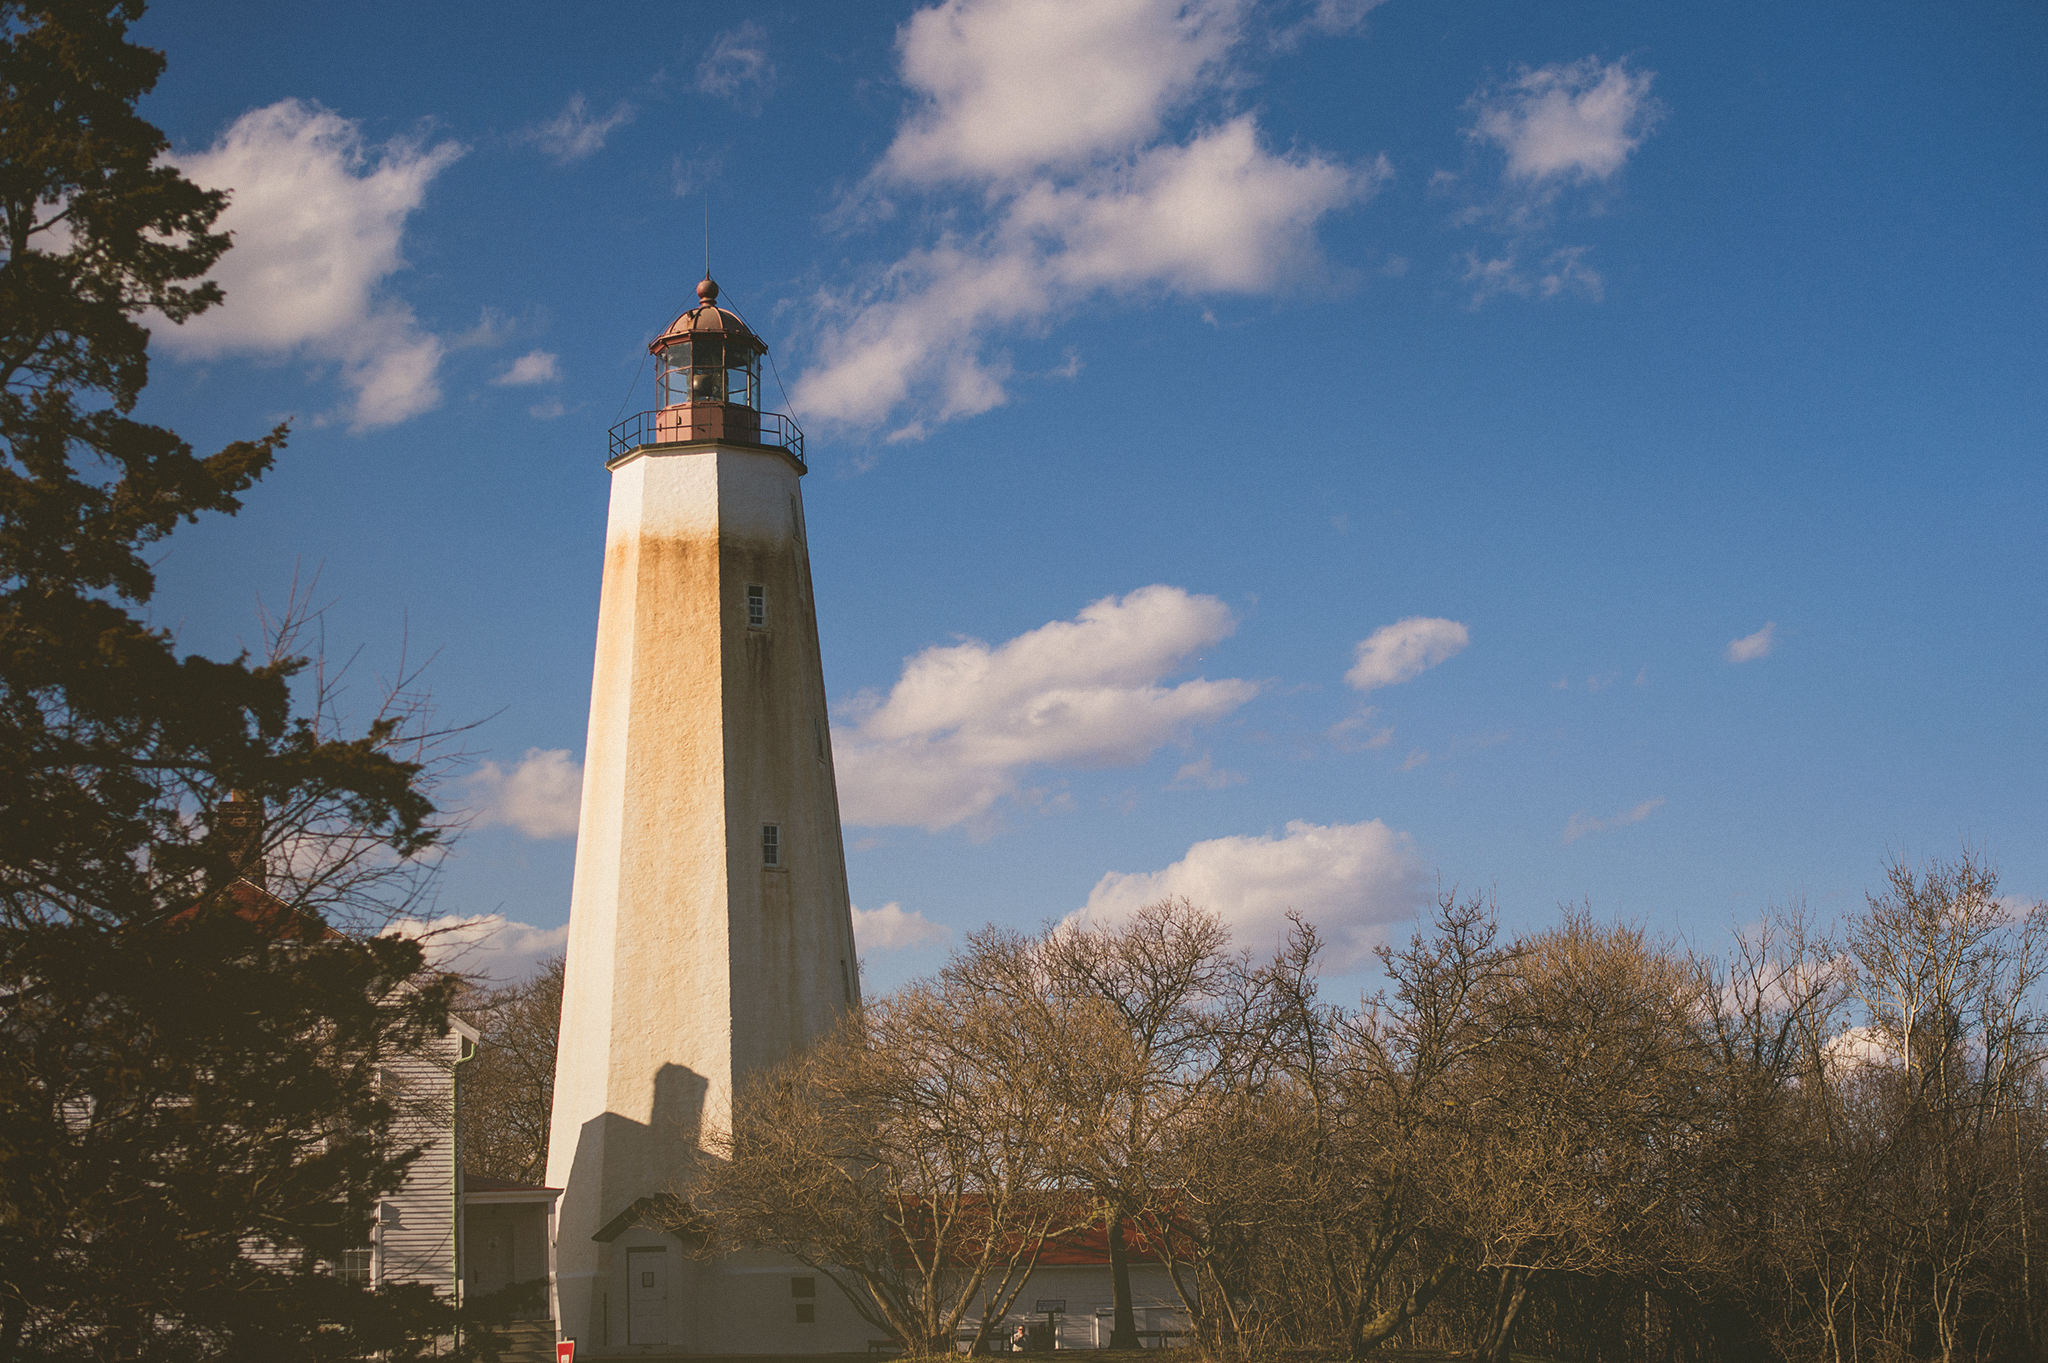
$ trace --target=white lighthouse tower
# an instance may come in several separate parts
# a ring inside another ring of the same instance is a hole
[[[612,429],[610,500],[547,1179],[562,1189],[557,1233],[560,1328],[585,1353],[783,1351],[801,1343],[751,1328],[753,1287],[787,1302],[793,1287],[769,1268],[688,1264],[681,1243],[658,1227],[658,1200],[681,1193],[702,1131],[726,1122],[735,1083],[788,1056],[858,1002],[858,982],[802,506],[802,435],[788,418],[759,410],[761,341],[735,313],[717,306],[718,289],[707,273],[694,306],[653,342],[660,406]]]

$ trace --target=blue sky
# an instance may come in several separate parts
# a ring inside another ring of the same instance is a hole
[[[652,402],[643,349],[702,273],[705,195],[717,278],[766,338],[810,446],[806,498],[854,891],[871,989],[932,967],[949,934],[1188,892],[1262,947],[1290,905],[1330,933],[1339,977],[1443,882],[1493,891],[1510,926],[1534,926],[1579,900],[1707,947],[1796,896],[1825,916],[1855,907],[1889,855],[1988,854],[2022,900],[2047,895],[2042,526],[2048,405],[2048,20],[2038,6],[1306,4],[989,0],[933,6],[256,5],[218,2],[156,9],[139,30],[171,63],[147,107],[192,175],[236,190],[226,307],[180,331],[159,327],[148,412],[205,446],[296,417],[292,447],[240,517],[180,531],[165,556],[157,617],[202,652],[255,641],[255,606],[317,569],[328,655],[353,659],[361,705],[404,656],[421,662],[445,720],[473,722],[477,764],[443,793],[476,817],[441,878],[434,915],[463,920],[502,969],[549,945],[566,918],[606,497],[605,428]]]

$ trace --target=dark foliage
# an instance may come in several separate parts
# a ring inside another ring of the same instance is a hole
[[[400,1179],[412,1154],[396,1146],[374,1081],[379,1060],[447,1026],[448,989],[423,975],[416,945],[346,938],[307,907],[257,891],[264,848],[249,838],[209,836],[205,815],[238,791],[251,808],[304,812],[410,857],[433,843],[421,766],[394,753],[402,721],[382,718],[357,735],[336,738],[293,710],[290,682],[305,661],[191,657],[140,615],[155,589],[147,551],[180,523],[234,511],[284,443],[284,427],[202,457],[173,432],[131,417],[148,375],[146,320],[174,325],[220,300],[205,275],[229,244],[212,226],[225,201],[160,160],[167,143],[134,109],[162,72],[163,56],[126,40],[142,4],[0,0],[0,647],[0,1359],[306,1359],[406,1352],[452,1319],[424,1289],[370,1295],[329,1271],[345,1247],[363,1243],[370,1206]],[[302,830],[273,826],[273,844]]]

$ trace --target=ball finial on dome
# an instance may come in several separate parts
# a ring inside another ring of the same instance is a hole
[[[701,302],[708,304],[715,304],[719,293],[719,287],[707,271],[706,277],[697,285],[696,293]]]

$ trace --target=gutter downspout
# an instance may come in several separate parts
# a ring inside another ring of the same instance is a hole
[[[453,1173],[453,1269],[452,1298],[458,1313],[455,1325],[455,1344],[459,1353],[462,1341],[462,1325],[460,1313],[464,1301],[463,1286],[464,1251],[465,1247],[464,1182],[460,1136],[461,1130],[461,1065],[475,1057],[478,1046],[458,1032],[458,1055],[451,1069],[451,1113],[450,1138]]]

